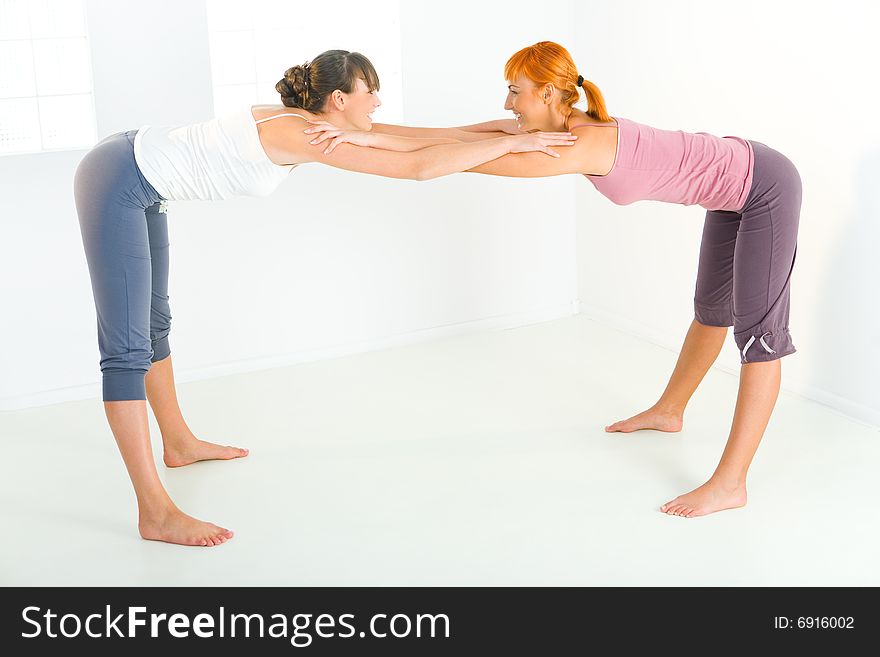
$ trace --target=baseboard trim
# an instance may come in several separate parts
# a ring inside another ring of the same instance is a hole
[[[783,382],[782,389],[823,405],[847,418],[869,427],[880,430],[880,411],[814,386],[788,383]],[[581,304],[581,315],[614,329],[676,353],[680,351],[682,336],[672,336],[640,322],[626,318],[597,307]],[[715,363],[712,368],[739,377],[739,370]]]
[[[494,316],[444,325],[353,343],[343,344],[325,348],[215,364],[191,369],[182,369],[175,372],[177,383],[183,383],[242,373],[290,366],[298,364],[393,348],[476,332],[509,329],[550,321],[576,315],[580,312],[579,301],[573,300],[566,303],[540,307],[521,312]],[[0,412],[8,412],[80,400],[101,398],[101,384],[99,380],[91,383],[50,390],[0,398]]]

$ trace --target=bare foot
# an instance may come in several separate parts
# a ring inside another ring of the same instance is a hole
[[[249,454],[249,450],[235,447],[218,445],[191,437],[185,441],[175,441],[165,445],[163,460],[167,467],[179,467],[203,460],[226,460],[245,457]]]
[[[686,517],[696,517],[727,509],[745,506],[747,501],[747,494],[745,485],[731,486],[723,484],[711,478],[707,483],[684,495],[679,496],[660,507],[661,511],[668,514]]]
[[[663,411],[653,407],[626,420],[616,422],[604,428],[606,432],[622,432],[627,433],[639,430],[650,429],[667,432],[680,432],[683,425],[682,415],[678,413]]]
[[[171,508],[147,516],[141,515],[138,526],[140,534],[143,539],[167,542],[181,545],[210,547],[222,544],[233,537],[233,532],[222,527],[195,519],[172,506]]]

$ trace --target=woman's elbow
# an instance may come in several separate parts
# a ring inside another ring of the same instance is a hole
[[[438,177],[439,173],[437,172],[436,167],[432,166],[431,162],[426,160],[418,160],[411,170],[411,179],[417,181],[426,181]]]

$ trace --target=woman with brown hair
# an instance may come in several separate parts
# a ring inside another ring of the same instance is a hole
[[[220,200],[240,195],[269,195],[298,165],[315,162],[345,169],[389,177],[422,180],[468,169],[509,153],[528,152],[557,156],[551,147],[571,145],[575,137],[557,134],[506,135],[471,143],[445,138],[414,139],[387,135],[370,136],[368,148],[349,146],[331,156],[312,145],[303,130],[306,121],[329,120],[349,130],[370,131],[372,113],[380,104],[378,75],[367,58],[355,52],[329,50],[305,65],[290,68],[276,86],[282,106],[242,107],[238,112],[198,124],[169,127],[147,126],[107,137],[84,156],[75,174],[75,199],[96,307],[105,412],[137,495],[139,533],[143,538],[187,545],[214,546],[232,538],[231,530],[187,516],[175,505],[159,480],[151,450],[146,405],[148,399],[162,433],[165,465],[177,468],[200,460],[240,458],[248,451],[198,440],[184,421],[175,390],[169,336],[167,202],[179,200]]]

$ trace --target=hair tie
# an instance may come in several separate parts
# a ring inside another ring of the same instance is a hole
[[[582,86],[584,81],[584,77],[581,75],[579,75],[577,81],[577,86],[580,87]]]

